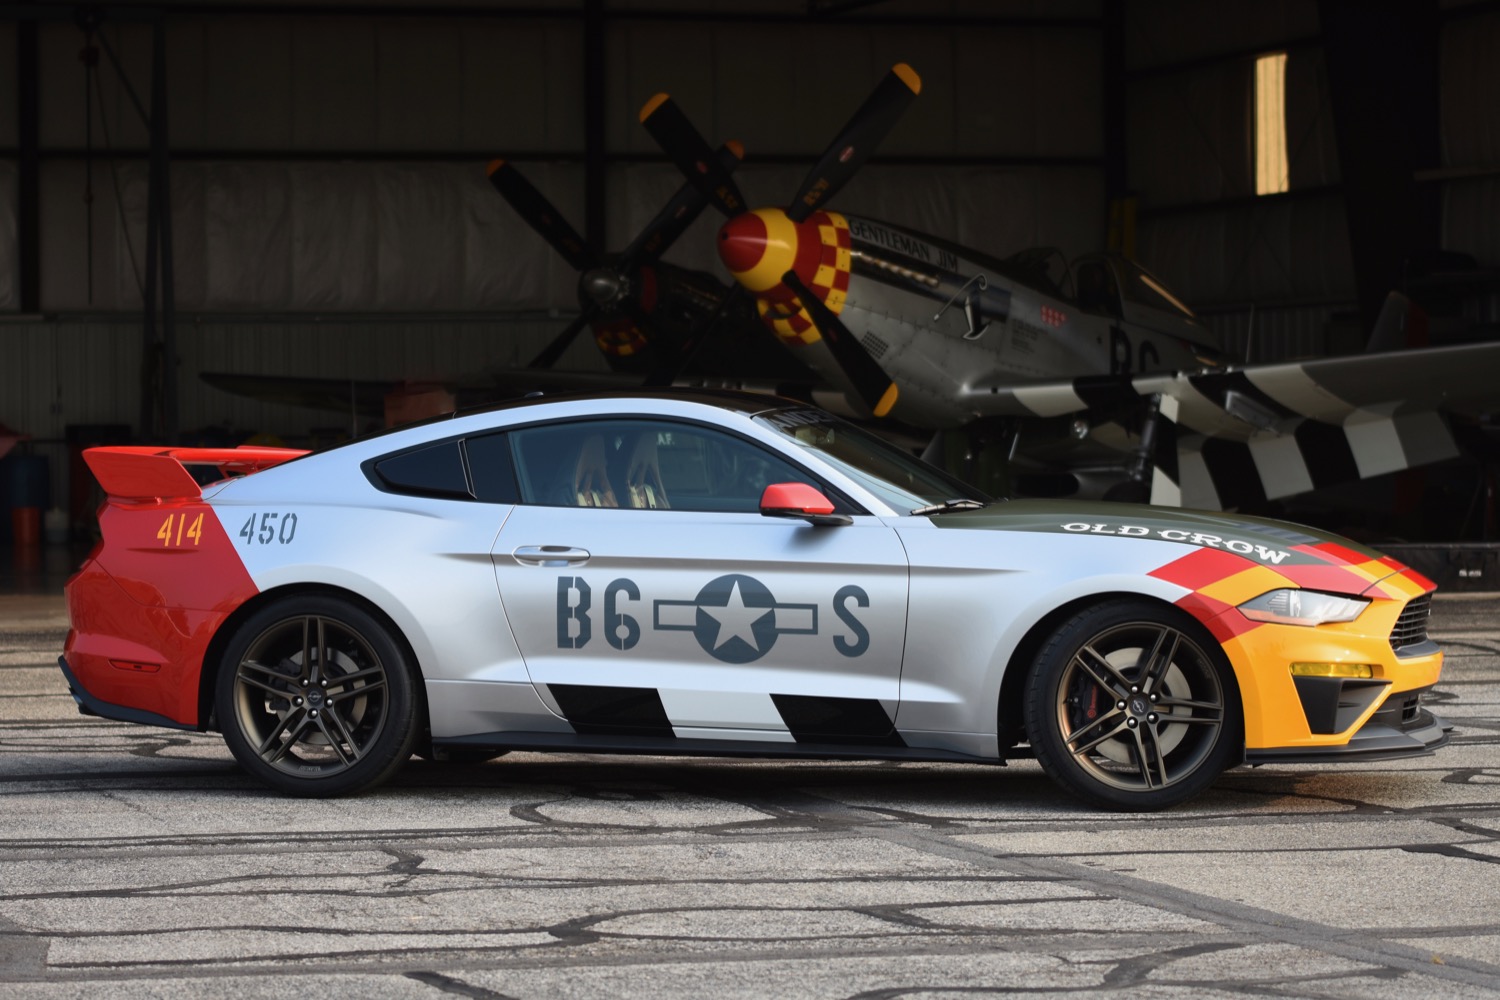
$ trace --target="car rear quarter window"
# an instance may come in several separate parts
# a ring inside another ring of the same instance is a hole
[[[458,499],[473,499],[459,441],[451,440],[378,459],[373,464],[373,476],[378,487],[387,491],[411,495]]]

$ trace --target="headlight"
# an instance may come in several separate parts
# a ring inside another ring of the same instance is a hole
[[[1297,589],[1279,589],[1261,595],[1239,606],[1239,610],[1249,619],[1264,622],[1310,626],[1334,622],[1354,621],[1370,602],[1368,599]]]

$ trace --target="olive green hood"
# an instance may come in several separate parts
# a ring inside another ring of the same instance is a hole
[[[1354,555],[1362,561],[1381,560],[1382,554],[1338,535],[1287,522],[1235,514],[1117,503],[1049,500],[1003,500],[982,509],[954,511],[931,516],[935,526],[946,529],[1034,532],[1151,539],[1233,552],[1263,564],[1275,566],[1315,563],[1348,563]]]

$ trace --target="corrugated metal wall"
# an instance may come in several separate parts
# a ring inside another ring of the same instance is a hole
[[[1231,355],[1243,358],[1244,334],[1255,316],[1251,358],[1268,361],[1358,348],[1357,330],[1325,329],[1328,316],[1354,306],[1355,288],[1326,71],[1320,45],[1317,0],[1231,5],[1197,3],[1192,0],[1131,0],[1127,5],[1128,64],[1137,75],[1128,90],[1129,178],[1140,199],[1139,252],[1142,260],[1225,334]],[[1500,123],[1492,108],[1500,88],[1500,11],[1489,8],[1450,17],[1441,31],[1443,169],[1423,179],[1443,189],[1443,248],[1473,255],[1482,267],[1500,266]],[[1255,199],[1251,121],[1253,57],[1215,58],[1220,54],[1279,50],[1289,42],[1286,99],[1291,196]],[[1455,15],[1470,4],[1445,0],[1443,7]],[[1152,72],[1177,63],[1181,69]]]
[[[1140,254],[1143,261],[1199,309],[1252,301],[1270,305],[1309,300],[1352,301],[1354,286],[1342,197],[1334,190],[1307,196],[1306,191],[1336,184],[1339,178],[1332,114],[1321,50],[1303,46],[1288,53],[1286,87],[1287,139],[1291,190],[1303,195],[1255,200],[1253,114],[1254,58],[1214,59],[1218,53],[1241,52],[1261,42],[1275,52],[1288,41],[1318,33],[1316,0],[1296,0],[1250,5],[1210,5],[1173,0],[1130,0],[1127,40],[1130,68],[1148,73],[1155,67],[1188,63],[1184,68],[1136,79],[1129,88],[1128,129],[1130,182],[1140,194]]]
[[[1500,118],[1495,112],[1500,87],[1500,12],[1491,9],[1447,24],[1443,36],[1442,134],[1444,166],[1453,176],[1444,181],[1444,247],[1471,254],[1487,267],[1500,266]]]
[[[508,156],[582,230],[584,121],[582,22],[569,0],[558,17],[423,17],[173,14],[166,29],[179,352],[180,427],[260,431],[295,440],[310,428],[347,426],[343,415],[242,400],[200,384],[200,371],[380,379],[439,377],[519,364],[540,348],[576,311],[576,276],[487,185],[483,167],[494,155]],[[711,140],[741,139],[750,151],[740,182],[753,202],[780,204],[891,63],[908,60],[924,78],[919,101],[882,145],[882,153],[931,161],[931,166],[872,165],[839,196],[837,208],[935,232],[999,256],[1042,242],[1076,253],[1098,250],[1103,238],[1101,34],[1098,22],[1059,26],[1061,18],[1098,19],[1101,0],[898,1],[881,5],[881,16],[977,15],[1048,18],[1047,26],[890,26],[753,20],[805,14],[803,0],[728,0],[681,5],[685,15],[748,11],[752,19],[698,22],[624,18],[610,21],[606,41],[607,234],[610,247],[623,247],[682,182],[637,122],[638,109],[654,92],[670,90]],[[41,305],[49,321],[0,323],[0,421],[29,433],[54,453],[53,479],[62,476],[61,441],[69,425],[138,422],[142,334],[138,319],[146,239],[147,131],[107,58],[90,94],[79,54],[85,37],[69,20],[41,23]],[[0,310],[18,309],[14,162],[0,162]],[[141,100],[150,99],[151,34],[147,25],[107,22],[103,31]],[[668,255],[672,262],[719,271],[712,244],[718,221],[711,212]],[[0,147],[17,145],[17,73],[0,72]],[[585,336],[576,341],[561,367],[598,370],[603,364]],[[1076,164],[1020,165],[984,162],[1015,157],[1058,157]],[[0,22],[0,54],[15,51],[15,25]],[[663,9],[671,3],[612,0],[610,9]],[[91,167],[80,154],[88,139],[95,150]]]
[[[512,158],[578,229],[584,227],[582,169],[575,159],[584,149],[580,23],[571,19],[204,16],[173,17],[168,34],[170,144],[196,159],[172,165],[178,304],[197,310],[440,310],[574,308],[574,276],[489,188],[482,167],[494,155]],[[1096,158],[1102,154],[1100,33],[1098,27],[937,27],[625,20],[612,22],[607,41],[606,144],[617,160],[610,179],[610,246],[623,246],[681,182],[669,167],[628,161],[661,154],[637,120],[639,107],[655,92],[670,91],[711,141],[739,138],[749,150],[745,187],[753,199],[774,205],[788,198],[808,166],[755,169],[756,156],[813,158],[836,133],[891,63],[907,60],[924,76],[923,95],[882,145],[882,154],[936,158],[1037,157]],[[139,304],[147,186],[144,160],[111,161],[102,146],[142,149],[148,140],[134,107],[107,66],[99,78],[91,185],[78,156],[45,160],[42,309],[49,311],[132,309]],[[932,167],[920,171],[870,170],[838,200],[838,208],[967,239],[991,253],[1009,253],[1039,239],[1076,253],[1097,249],[1102,237],[1102,188],[1099,169]],[[56,22],[41,25],[43,149],[80,151],[85,143],[85,95],[78,28]],[[143,26],[108,24],[105,30],[140,94],[148,93],[150,36]],[[670,259],[711,268],[713,220],[706,220]],[[14,224],[0,213],[0,273],[14,272]],[[334,151],[362,159],[304,161]],[[0,144],[16,124],[0,114]],[[14,289],[0,307],[16,308]],[[913,191],[915,179],[938,190]],[[85,192],[92,188],[91,231]],[[1097,2],[1074,6],[1097,14]]]
[[[198,380],[201,372],[289,375],[317,378],[394,381],[445,377],[475,379],[492,370],[515,367],[544,345],[558,329],[557,319],[507,317],[313,320],[294,318],[184,320],[179,327],[181,425],[197,434],[219,431],[236,440],[257,432],[297,446],[308,442],[311,430],[325,440],[370,428],[346,414],[256,401],[214,389]],[[36,452],[49,456],[53,498],[65,497],[66,439],[69,425],[135,425],[141,404],[142,328],[138,322],[98,319],[73,322],[0,321],[0,421],[31,435]],[[563,358],[563,366],[584,369],[601,367],[588,338],[580,338]]]
[[[526,358],[575,308],[574,276],[484,183],[483,163],[506,154],[581,228],[583,217],[582,23],[576,18],[223,17],[175,15],[168,29],[172,147],[195,157],[173,163],[184,427],[229,423],[286,434],[326,418],[205,394],[194,374],[215,367],[265,373],[423,375]],[[740,181],[751,201],[779,202],[891,61],[908,60],[924,75],[923,95],[881,148],[889,154],[935,159],[932,166],[873,165],[839,196],[837,207],[934,232],[995,255],[1047,243],[1074,254],[1099,248],[1103,235],[1103,92],[1099,25],[953,28],[717,21],[678,23],[657,19],[611,21],[607,50],[608,243],[622,247],[680,183],[635,120],[642,101],[669,89],[710,139],[741,138],[750,150]],[[1259,361],[1347,348],[1351,339],[1326,329],[1326,318],[1354,297],[1325,69],[1316,43],[1293,47],[1287,81],[1292,188],[1314,195],[1254,201],[1250,167],[1250,59],[1214,56],[1317,37],[1317,0],[1223,5],[1187,0],[1131,0],[1126,6],[1128,183],[1140,196],[1139,256],[1224,333],[1231,355]],[[68,423],[136,421],[140,331],[134,321],[144,249],[145,165],[140,156],[110,160],[104,145],[142,150],[148,138],[123,87],[105,71],[94,99],[91,230],[86,222],[82,35],[69,22],[42,25],[42,304],[65,321],[0,326],[0,420],[47,439]],[[1500,265],[1500,125],[1489,99],[1500,90],[1500,14],[1489,9],[1446,25],[1442,48],[1445,245]],[[1101,0],[903,1],[880,5],[880,13],[1098,17]],[[0,309],[17,309],[15,163],[0,161]],[[148,92],[150,39],[142,25],[106,28],[138,93]],[[717,269],[711,247],[716,220],[706,217],[668,256],[674,262]],[[798,15],[802,0],[745,0],[683,10]],[[16,74],[0,72],[0,145],[16,145]],[[1073,166],[986,165],[986,157],[1073,157]],[[354,322],[358,313],[433,312],[430,321]],[[581,340],[565,363],[597,368],[599,361]],[[15,25],[0,22],[0,53],[14,50]],[[663,9],[661,0],[619,0],[610,7]],[[756,164],[755,155],[804,158],[794,165]],[[256,322],[226,322],[227,312],[264,315]]]
[[[1328,305],[1304,305],[1302,306],[1217,308],[1200,314],[1200,318],[1220,335],[1228,360],[1237,365],[1269,362],[1352,353],[1361,350],[1366,339],[1357,328],[1357,320],[1350,317],[1346,323],[1336,325],[1331,322],[1335,316],[1347,312],[1347,308]]]

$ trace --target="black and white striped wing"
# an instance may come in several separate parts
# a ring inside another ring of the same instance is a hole
[[[974,388],[968,398],[977,415],[1054,417],[1089,411],[1106,416],[1140,405],[1141,398],[1161,394],[1161,412],[1173,425],[1159,425],[1152,502],[1219,510],[1375,476],[1456,456],[1458,451],[1443,415],[1450,412],[1490,412],[1500,408],[1500,343],[1484,343],[1218,370],[1124,376],[1093,376],[1058,382]]]

